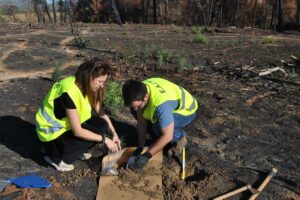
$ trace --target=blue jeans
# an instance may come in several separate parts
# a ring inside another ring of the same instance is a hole
[[[174,121],[174,128],[173,139],[172,141],[173,143],[176,142],[182,137],[186,135],[186,133],[182,128],[189,124],[195,119],[196,115],[196,113],[193,114],[188,116],[184,116],[176,113],[173,113]],[[161,128],[158,123],[156,123],[152,125],[152,128],[154,135],[158,137],[162,135]]]

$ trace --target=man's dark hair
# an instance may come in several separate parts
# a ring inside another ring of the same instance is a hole
[[[122,93],[125,106],[130,106],[130,104],[134,101],[143,101],[145,96],[147,93],[147,89],[145,84],[139,81],[133,80],[127,80],[123,85],[122,89]]]

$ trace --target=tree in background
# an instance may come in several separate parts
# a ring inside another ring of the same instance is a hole
[[[52,21],[53,23],[52,18],[50,14],[47,2],[47,0],[43,0],[42,2],[43,4],[43,8],[47,15],[50,22],[52,23]],[[44,21],[45,23],[45,18]]]
[[[52,9],[54,21],[55,24],[57,22],[57,18],[56,11],[55,0],[52,0]]]
[[[32,0],[33,6],[34,6],[34,10],[37,16],[38,20],[39,23],[43,22],[44,24],[46,21],[46,20],[44,16],[44,12],[46,12],[46,16],[47,15],[50,22],[52,23],[52,18],[49,11],[47,1],[45,0]]]
[[[43,20],[42,8],[41,1],[37,0],[32,0],[33,5],[35,13],[36,13],[38,21],[38,23],[41,23]]]
[[[298,9],[297,11],[299,12],[297,12],[298,14],[298,29],[300,32],[300,0],[298,0],[297,10]]]
[[[282,2],[281,0],[277,0],[277,10],[276,14],[277,18],[276,16],[277,20],[276,29],[278,31],[282,31],[282,26],[283,22],[282,15]]]
[[[158,23],[167,24],[172,23],[180,25],[195,25],[208,27],[212,26],[223,27],[234,26],[238,28],[249,26],[253,28],[271,28],[279,31],[287,27],[299,27],[300,21],[300,0],[291,0],[287,1],[279,0],[233,0],[229,1],[221,0],[55,0],[29,0],[33,2],[34,9],[39,22],[45,22],[45,18],[49,18],[49,22],[57,22],[56,11],[60,12],[60,24],[66,23],[71,11],[77,20],[84,22],[110,22],[115,21],[120,24],[123,22],[143,23]],[[52,13],[50,15],[47,3],[52,3]]]

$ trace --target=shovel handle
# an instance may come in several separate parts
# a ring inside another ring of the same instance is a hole
[[[253,195],[248,199],[251,200],[255,200],[255,199],[261,192],[273,177],[277,172],[278,170],[276,168],[272,168],[272,170],[269,174],[264,180],[258,188],[257,191],[258,189],[259,193]]]
[[[212,200],[222,200],[237,194],[242,192],[245,191],[251,187],[250,185],[247,185],[242,187],[227,193],[217,197]]]

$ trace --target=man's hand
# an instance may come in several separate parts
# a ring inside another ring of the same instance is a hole
[[[128,167],[128,166],[132,165],[134,163],[137,156],[138,155],[143,151],[143,147],[137,147],[133,153],[130,157],[127,163],[127,169]]]
[[[127,166],[130,170],[135,171],[141,170],[148,162],[149,160],[152,156],[149,152],[145,152],[147,153],[137,155],[135,158],[131,158],[134,160],[129,161]]]

